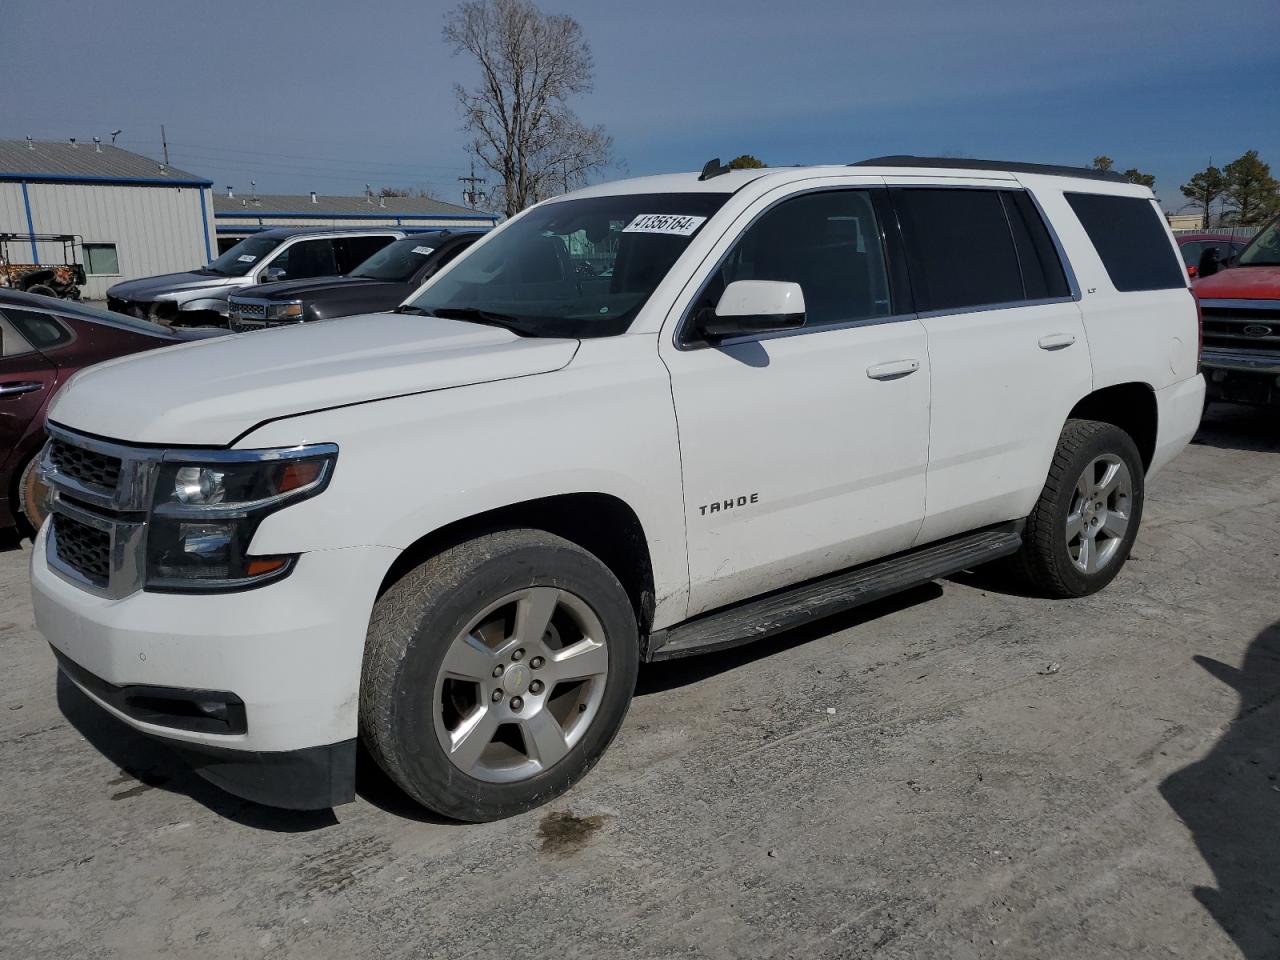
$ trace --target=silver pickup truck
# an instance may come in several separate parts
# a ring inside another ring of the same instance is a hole
[[[114,285],[106,292],[109,310],[164,324],[191,326],[227,326],[228,298],[235,290],[275,281],[338,275],[349,271],[386,245],[407,235],[404,231],[391,228],[332,231],[319,231],[296,228],[281,228],[262,231],[237,243],[208,265],[195,270],[128,281]]]

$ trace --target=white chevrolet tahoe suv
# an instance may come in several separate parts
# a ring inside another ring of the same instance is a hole
[[[282,807],[318,808],[353,799],[357,740],[406,793],[440,814],[479,822],[531,808],[566,790],[597,762],[623,722],[641,662],[718,651],[963,569],[1000,559],[1045,595],[1076,598],[1104,587],[1124,564],[1139,528],[1146,480],[1188,444],[1202,413],[1197,311],[1172,238],[1149,190],[1106,174],[1038,165],[893,157],[850,166],[729,171],[713,161],[701,172],[598,185],[533,206],[491,233],[392,312],[231,337],[108,362],[76,376],[54,403],[42,468],[53,491],[52,514],[37,538],[31,569],[36,619],[67,677],[112,716],[181,750],[208,779],[243,797]]]

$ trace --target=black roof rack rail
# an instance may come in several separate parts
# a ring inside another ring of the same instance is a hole
[[[923,157],[907,155],[891,155],[854,162],[848,166],[874,166],[985,170],[1015,172],[1089,179],[1123,183],[1129,183],[1122,173],[1075,166],[962,158],[936,157]]]

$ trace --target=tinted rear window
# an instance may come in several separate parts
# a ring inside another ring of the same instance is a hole
[[[1099,255],[1115,289],[1125,292],[1186,287],[1185,273],[1169,242],[1163,221],[1152,202],[1144,198],[1075,193],[1066,193],[1065,197],[1078,217]]]
[[[1024,192],[1007,191],[1002,193],[1021,267],[1026,299],[1035,300],[1067,297],[1070,292],[1064,271],[1056,249],[1040,214],[1029,196]]]
[[[999,193],[991,189],[894,189],[894,201],[906,239],[912,287],[919,311],[937,311],[1015,302],[1025,299],[1018,258]]]

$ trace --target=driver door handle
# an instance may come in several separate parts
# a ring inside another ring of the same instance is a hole
[[[869,366],[866,371],[868,377],[874,380],[884,381],[898,379],[909,375],[917,371],[920,366],[920,361],[912,358],[898,360],[879,363]]]
[[[0,383],[0,397],[7,397],[16,396],[40,390],[43,386],[42,382],[34,381],[19,382],[17,381]]]

